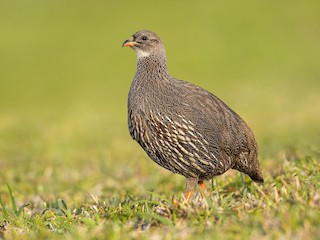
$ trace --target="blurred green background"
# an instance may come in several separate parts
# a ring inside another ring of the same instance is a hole
[[[135,71],[136,57],[131,49],[121,48],[121,44],[137,30],[148,29],[157,32],[166,45],[169,70],[173,76],[195,83],[212,92],[222,99],[245,119],[253,129],[258,141],[263,165],[272,160],[272,156],[288,148],[294,148],[302,151],[319,150],[320,138],[319,124],[320,118],[320,4],[319,0],[295,1],[133,1],[61,1],[17,1],[13,0],[0,2],[0,165],[2,179],[20,181],[27,180],[38,185],[39,192],[47,182],[52,190],[52,176],[56,176],[56,181],[72,183],[72,175],[77,180],[92,176],[99,170],[113,178],[123,179],[131,167],[143,175],[143,169],[163,171],[150,161],[136,143],[131,140],[127,128],[126,110],[127,94]],[[91,179],[96,183],[103,180],[103,173],[100,179]]]

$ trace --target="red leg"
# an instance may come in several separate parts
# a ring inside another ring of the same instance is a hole
[[[187,191],[186,194],[186,202],[189,202],[192,197],[194,191],[192,189],[191,191]]]
[[[202,197],[203,198],[204,198],[204,194],[203,193],[205,190],[206,186],[204,182],[202,181],[198,181],[198,183],[199,187],[203,190],[201,191],[200,192],[200,193]]]
[[[189,202],[193,194],[194,190],[194,187],[195,183],[199,180],[196,178],[186,178],[186,198],[185,202]]]

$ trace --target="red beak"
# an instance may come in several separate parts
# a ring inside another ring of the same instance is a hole
[[[138,45],[138,43],[134,41],[132,41],[128,39],[122,44],[122,47],[131,47],[135,45]]]

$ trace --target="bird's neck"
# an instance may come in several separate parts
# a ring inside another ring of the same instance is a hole
[[[137,72],[138,74],[142,74],[144,77],[156,79],[170,78],[170,75],[167,68],[166,59],[166,55],[164,54],[155,54],[151,53],[148,55],[142,56],[138,56],[137,65]]]
[[[128,106],[136,105],[134,109],[139,109],[142,111],[148,112],[149,111],[145,108],[151,104],[150,103],[154,101],[155,96],[160,97],[164,94],[158,94],[164,91],[160,90],[166,87],[171,78],[167,69],[165,56],[164,58],[148,55],[150,56],[139,57],[138,55],[137,67],[135,75],[132,83],[130,88]]]

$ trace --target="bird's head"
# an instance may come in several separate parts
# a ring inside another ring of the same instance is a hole
[[[131,47],[136,53],[138,57],[138,58],[151,56],[149,55],[152,54],[161,54],[165,53],[164,47],[160,39],[154,32],[147,30],[142,30],[133,34],[131,38],[126,40],[122,45],[122,47]]]

